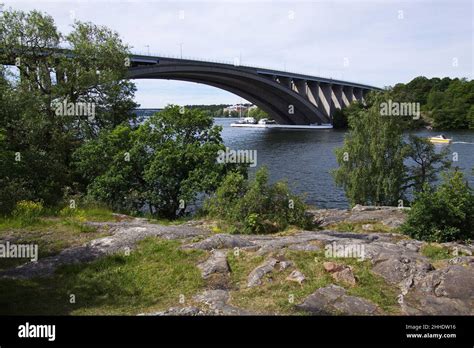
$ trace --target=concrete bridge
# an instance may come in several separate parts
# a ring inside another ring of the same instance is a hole
[[[136,55],[132,55],[129,75],[129,79],[158,79],[179,80],[205,84],[228,91],[241,97],[258,106],[274,118],[277,123],[284,124],[306,125],[331,123],[334,111],[345,107],[355,100],[363,101],[366,94],[372,90],[380,90],[375,87],[356,83],[317,77],[280,71],[230,64],[184,59]]]

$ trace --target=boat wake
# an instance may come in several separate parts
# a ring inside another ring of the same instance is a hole
[[[474,145],[474,142],[465,142],[459,141],[461,142],[452,142],[452,144],[467,144]]]

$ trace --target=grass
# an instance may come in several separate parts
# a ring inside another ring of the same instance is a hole
[[[91,240],[109,235],[106,230],[99,230],[95,227],[85,223],[86,221],[99,222],[113,221],[115,218],[110,210],[98,207],[91,207],[83,209],[78,209],[78,213],[72,214],[65,216],[57,215],[43,216],[27,223],[22,217],[11,217],[0,219],[0,242],[3,240],[8,240],[12,243],[19,244],[37,244],[40,258],[46,257],[57,254],[66,248],[81,245]],[[30,260],[27,259],[18,259],[0,259],[0,270],[20,265]]]
[[[306,279],[302,285],[285,280],[292,268],[282,271],[275,270],[271,273],[266,275],[261,286],[250,288],[246,287],[247,277],[250,272],[263,261],[263,257],[247,252],[240,252],[239,257],[229,252],[228,261],[232,270],[231,279],[233,289],[231,293],[232,303],[237,306],[262,313],[295,314],[306,314],[295,309],[295,305],[302,302],[305,298],[319,288],[324,287],[330,284],[335,284],[346,288],[349,295],[359,296],[375,303],[387,314],[394,314],[398,312],[396,298],[398,293],[395,288],[389,285],[380,277],[370,271],[371,266],[368,261],[361,262],[354,259],[338,259],[337,262],[351,265],[358,281],[356,286],[351,287],[343,283],[337,283],[323,267],[323,262],[327,260],[322,252],[311,252],[293,251],[287,250],[284,256],[288,260],[293,261],[297,269],[305,275]]]
[[[149,312],[166,309],[172,306],[179,306],[179,299],[182,294],[187,301],[205,285],[200,273],[195,265],[203,259],[206,253],[198,250],[181,250],[177,241],[163,241],[151,237],[140,242],[135,250],[128,255],[119,254],[103,258],[91,263],[65,266],[59,268],[53,277],[22,280],[0,279],[0,315],[135,315],[142,312]],[[71,295],[75,295],[75,303],[70,303]]]
[[[432,260],[440,260],[452,258],[454,256],[450,253],[449,249],[443,246],[435,244],[426,244],[421,247],[420,253],[425,256]]]
[[[332,224],[326,227],[326,229],[337,230],[335,231],[346,232],[362,233],[375,232],[395,232],[391,227],[385,225],[380,222],[368,221],[362,222],[364,221],[356,222],[344,222],[346,221],[338,223]],[[363,225],[369,225],[373,226],[371,230],[367,230],[363,228]]]

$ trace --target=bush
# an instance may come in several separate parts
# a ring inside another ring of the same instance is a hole
[[[222,220],[229,225],[230,233],[271,233],[283,230],[291,225],[303,228],[312,228],[312,218],[306,214],[306,206],[301,198],[291,193],[286,183],[278,182],[272,185],[268,185],[268,173],[265,167],[256,172],[256,178],[250,183],[239,173],[232,172],[227,175],[212,197],[205,202],[204,208],[208,215]]]
[[[474,196],[471,189],[464,179],[462,172],[456,170],[453,172],[444,173],[443,178],[443,183],[435,190],[430,190],[428,187],[417,195],[411,209],[408,214],[406,222],[401,227],[402,232],[414,238],[432,242],[446,242],[460,240],[472,240],[474,236]]]
[[[22,225],[28,225],[38,221],[44,209],[42,204],[38,202],[28,201],[22,201],[18,202],[13,212],[13,216],[18,219],[19,219]]]

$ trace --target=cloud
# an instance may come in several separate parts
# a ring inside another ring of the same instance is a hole
[[[353,1],[344,0],[334,1],[174,1],[42,1],[35,1],[7,1],[7,6],[25,10],[36,9],[51,13],[61,31],[69,31],[74,18],[107,26],[119,32],[125,41],[137,51],[180,56],[181,46],[185,57],[231,61],[236,57],[241,57],[242,63],[335,78],[381,86],[392,85],[398,82],[406,82],[419,75],[429,76],[473,77],[473,26],[472,3],[468,1],[447,0],[435,1],[379,1],[375,0]],[[137,100],[145,107],[160,107],[167,103],[189,104],[194,103],[234,103],[241,98],[211,87],[188,83],[167,81],[137,81]],[[455,59],[460,63],[456,66],[452,66]]]

